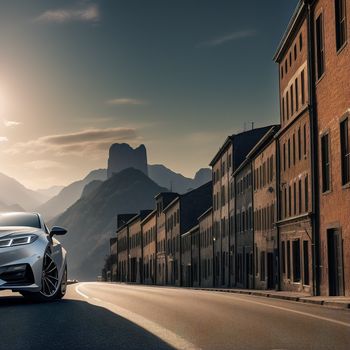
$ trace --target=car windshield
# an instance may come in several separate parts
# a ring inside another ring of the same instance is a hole
[[[0,213],[0,227],[9,226],[23,226],[37,228],[41,228],[39,217],[37,214],[27,213]]]

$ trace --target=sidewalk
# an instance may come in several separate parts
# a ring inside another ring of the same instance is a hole
[[[205,288],[195,287],[194,290],[213,291],[227,293],[243,294],[248,295],[258,296],[293,301],[327,306],[328,307],[340,309],[346,309],[350,311],[350,297],[339,297],[317,296],[311,296],[307,293],[289,292],[285,291],[263,290],[254,290],[236,289],[214,288]]]

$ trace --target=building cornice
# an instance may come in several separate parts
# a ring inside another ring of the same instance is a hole
[[[306,13],[305,11],[306,7],[305,0],[299,0],[299,1],[285,32],[279,44],[276,52],[273,58],[274,62],[280,62],[282,57],[284,54],[291,38],[298,29],[302,20]]]

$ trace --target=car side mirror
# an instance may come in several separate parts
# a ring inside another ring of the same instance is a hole
[[[61,236],[66,234],[67,232],[67,230],[63,228],[56,226],[54,226],[51,230],[49,235],[51,236],[49,237],[52,237],[56,235],[57,236]]]

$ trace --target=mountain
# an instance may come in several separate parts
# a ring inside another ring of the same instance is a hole
[[[84,187],[92,181],[97,180],[103,181],[107,178],[106,169],[99,169],[91,172],[82,180],[74,182],[61,190],[58,194],[42,205],[37,208],[37,211],[42,214],[45,220],[50,220],[56,216],[62,213],[73,204],[81,197]]]
[[[188,178],[179,173],[176,173],[163,165],[159,164],[153,165],[148,165],[148,170],[149,176],[154,182],[175,192],[182,194],[187,192],[191,189],[197,188],[207,182],[211,180],[211,171],[209,168],[205,169],[200,169],[197,173],[194,179]]]
[[[0,202],[0,212],[21,212],[26,211],[23,208],[16,204],[8,205],[7,205],[2,202]]]
[[[0,201],[7,205],[11,205],[16,204],[28,211],[32,211],[33,210],[40,205],[45,201],[45,197],[38,193],[34,191],[30,190],[24,186],[16,180],[0,172]]]
[[[129,168],[114,175],[109,179],[101,183],[88,191],[84,191],[85,195],[58,217],[49,224],[62,226],[68,229],[68,234],[60,239],[68,252],[68,259],[70,278],[76,278],[86,280],[95,280],[96,276],[100,274],[100,269],[103,264],[105,255],[108,251],[108,246],[109,238],[115,234],[117,223],[117,214],[129,213],[137,212],[143,209],[154,209],[154,195],[166,190],[158,185],[150,179],[142,172],[133,168]]]
[[[48,200],[57,195],[64,187],[65,186],[54,186],[44,189],[39,189],[35,191],[48,199],[45,200]]]
[[[194,188],[197,188],[210,181],[211,181],[212,177],[212,170],[209,168],[202,168],[198,170],[193,180],[194,184]]]
[[[108,164],[107,175],[109,179],[114,174],[118,173],[123,170],[131,167],[139,170],[148,176],[147,161],[147,153],[146,148],[143,144],[138,147],[134,149],[129,145],[125,143],[120,144],[116,143],[111,145],[109,152]]]

